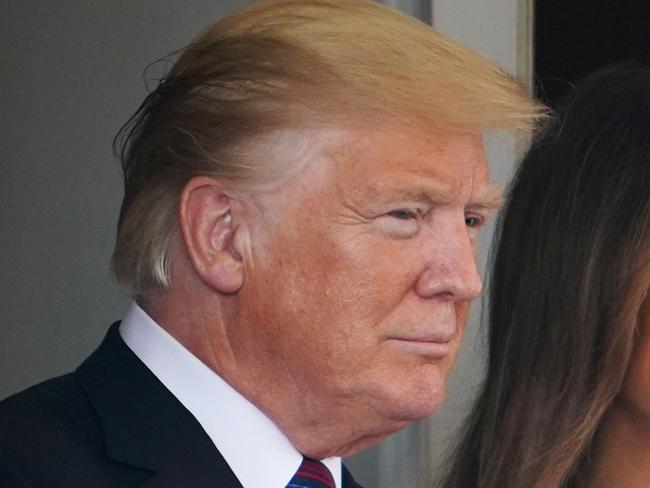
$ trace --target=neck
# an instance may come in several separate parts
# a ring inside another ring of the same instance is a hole
[[[373,411],[360,408],[355,402],[340,398],[335,402],[326,395],[312,394],[295,378],[271,367],[259,368],[250,362],[243,363],[235,362],[231,364],[220,364],[220,375],[246,398],[272,420],[298,451],[309,458],[320,459],[332,456],[348,456],[381,441],[398,429],[406,425],[406,421],[396,421],[389,423]],[[269,388],[259,385],[274,385],[273,394],[269,394]]]
[[[158,294],[150,294],[146,300],[140,300],[139,305],[163,328],[206,365],[214,371],[273,421],[303,455],[316,459],[334,456],[347,456],[378,442],[408,423],[404,421],[394,421],[388,429],[384,418],[373,419],[374,413],[363,411],[361,416],[356,402],[340,400],[327,404],[322,396],[309,395],[308,390],[292,377],[282,375],[283,368],[278,368],[268,362],[261,363],[255,359],[262,356],[253,346],[267,347],[263,341],[251,338],[246,342],[251,346],[247,348],[231,342],[225,322],[237,322],[237,320],[216,320],[229,312],[227,306],[216,309],[206,309],[199,292],[178,298],[168,291]],[[268,385],[275,385],[270,391]]]
[[[586,485],[592,488],[603,488],[615,486],[619,488],[645,488],[650,486],[650,464],[648,460],[650,453],[650,419],[629,408],[618,399],[612,406],[604,418],[596,436],[588,475],[589,481]]]

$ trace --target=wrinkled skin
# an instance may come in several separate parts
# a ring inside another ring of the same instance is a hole
[[[359,130],[332,136],[335,140],[319,160],[273,191],[261,194],[244,206],[250,241],[243,252],[245,274],[242,287],[228,298],[225,336],[231,363],[216,368],[227,380],[271,417],[302,452],[317,457],[334,454],[349,454],[436,410],[444,400],[446,379],[454,362],[467,317],[469,302],[481,294],[481,282],[475,266],[476,234],[499,197],[490,185],[480,134],[450,136],[431,141],[418,132],[390,129]]]

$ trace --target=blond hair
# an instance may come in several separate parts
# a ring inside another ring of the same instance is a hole
[[[526,95],[525,89],[477,53],[450,40],[415,19],[368,0],[278,0],[258,3],[238,11],[209,26],[182,54],[172,69],[117,136],[123,143],[121,151],[125,181],[125,192],[112,264],[119,281],[131,295],[138,295],[153,287],[169,286],[169,249],[176,226],[175,213],[179,191],[192,176],[203,174],[243,187],[276,180],[292,168],[251,156],[251,148],[269,135],[285,129],[306,129],[360,117],[397,119],[421,125],[433,132],[493,129],[530,129],[543,114],[543,109]],[[300,158],[292,158],[294,169],[301,164]]]

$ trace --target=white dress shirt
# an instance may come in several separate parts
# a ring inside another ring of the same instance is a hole
[[[136,303],[132,303],[119,329],[122,338],[130,349],[198,421],[228,464],[244,488],[285,488],[302,462],[302,456],[270,419],[191,353],[162,328],[143,310]],[[332,472],[337,488],[341,488],[341,460],[337,456],[321,460]]]

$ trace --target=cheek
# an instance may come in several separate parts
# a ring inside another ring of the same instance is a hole
[[[378,306],[384,305],[394,305],[395,300],[401,300],[406,293],[412,288],[418,276],[422,271],[422,258],[416,244],[408,241],[395,241],[369,233],[360,233],[355,236],[333,242],[332,248],[336,253],[334,260],[337,267],[336,281],[338,286],[342,286],[356,294],[361,303],[368,301],[374,301]]]
[[[322,225],[321,217],[306,219],[302,213],[280,227],[266,240],[261,260],[256,265],[255,297],[258,320],[267,324],[268,341],[277,336],[286,342],[295,340],[296,344],[319,334],[318,352],[314,341],[304,345],[307,351],[334,359],[347,354],[366,356],[371,353],[377,342],[376,331],[382,321],[398,309],[413,287],[418,274],[416,259],[417,251],[407,249],[408,245],[405,241],[394,242],[348,227]]]
[[[646,323],[638,338],[621,394],[625,403],[635,411],[647,418],[650,418],[650,334],[648,329],[650,324]]]
[[[323,232],[314,226],[310,229],[309,222],[294,222],[296,229],[284,227],[267,240],[263,255],[256,261],[248,286],[249,297],[246,303],[254,303],[256,322],[265,324],[264,330],[265,340],[270,341],[269,347],[275,349],[292,349],[313,360],[317,357],[330,356],[334,353],[330,338],[335,335],[341,335],[344,328],[334,320],[353,300],[348,290],[342,289],[337,279],[341,271],[340,263],[332,249],[331,243]]]
[[[635,339],[634,349],[621,394],[623,401],[635,411],[645,417],[650,419],[650,294],[641,308],[639,316],[639,328],[637,337]]]
[[[388,241],[369,232],[341,225],[323,226],[306,223],[300,227],[300,233],[291,241],[301,240],[295,252],[291,252],[289,265],[290,273],[296,281],[308,286],[310,290],[318,290],[326,309],[328,303],[336,303],[343,308],[363,308],[365,304],[374,304],[375,308],[381,309],[382,305],[392,303],[401,296],[413,283],[416,273],[413,253],[405,252],[405,244]]]

